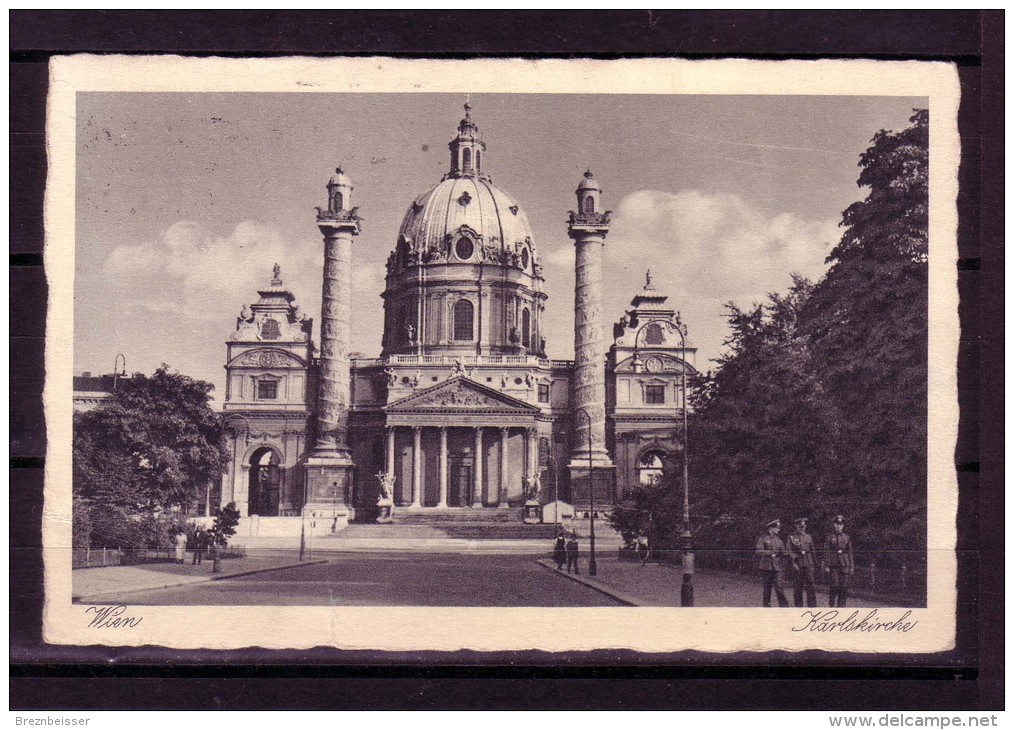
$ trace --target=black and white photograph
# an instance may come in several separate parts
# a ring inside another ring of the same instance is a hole
[[[240,647],[632,649],[934,651],[953,646],[957,315],[955,214],[957,80],[945,64],[860,62],[490,61],[167,59],[78,57],[55,64],[49,114],[55,157],[46,203],[51,302],[46,403],[54,464],[47,464],[47,634],[65,643]]]

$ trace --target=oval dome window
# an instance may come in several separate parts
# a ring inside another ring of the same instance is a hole
[[[521,258],[522,268],[527,270],[529,265],[530,259],[529,253],[527,248],[522,250]]]
[[[474,251],[474,246],[471,240],[465,237],[463,237],[458,239],[455,245],[455,253],[458,258],[463,260],[471,258]]]

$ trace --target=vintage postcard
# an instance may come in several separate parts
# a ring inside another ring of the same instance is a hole
[[[46,361],[45,640],[57,644],[223,649],[245,647],[455,651],[632,649],[644,652],[806,650],[924,653],[953,648],[956,616],[957,253],[958,81],[955,68],[941,63],[850,61],[247,59],[83,56],[54,59],[50,79],[45,263],[50,289]]]

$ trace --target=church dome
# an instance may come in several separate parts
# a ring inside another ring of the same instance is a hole
[[[404,217],[399,233],[399,240],[403,240],[416,250],[440,250],[452,239],[465,235],[487,248],[514,250],[515,244],[527,242],[531,245],[532,233],[527,217],[514,198],[483,177],[477,176],[449,177],[416,199]]]
[[[439,183],[415,199],[404,216],[394,250],[387,261],[383,355],[545,355],[541,324],[544,302],[542,264],[533,245],[531,225],[515,199],[495,185],[484,170],[486,147],[466,103],[465,113],[449,146],[450,168]]]

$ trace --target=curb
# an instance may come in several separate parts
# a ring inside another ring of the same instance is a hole
[[[273,571],[284,570],[303,566],[321,564],[329,562],[326,558],[298,563],[248,570],[227,574],[212,574],[202,578],[150,586],[143,588],[133,588],[122,590],[106,591],[72,598],[72,603],[89,603],[103,597],[123,595],[154,590],[161,590],[178,587],[182,587],[229,579]]]
[[[623,592],[607,586],[599,581],[575,574],[568,573],[558,570],[550,561],[543,559],[535,561],[541,566],[552,572],[568,579],[582,584],[614,599],[626,605],[636,607],[641,607],[642,605],[637,599]]]

